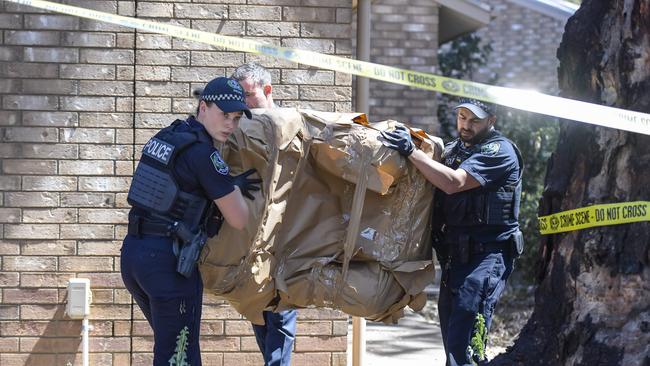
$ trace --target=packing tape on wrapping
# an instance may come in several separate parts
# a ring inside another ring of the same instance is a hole
[[[414,71],[309,51],[266,44],[252,40],[222,35],[135,18],[128,17],[40,0],[5,0],[5,1],[99,21],[190,40],[237,51],[267,55],[311,66],[419,88],[462,97],[468,97],[522,110],[596,125],[650,135],[650,114],[631,111],[552,96],[533,91],[501,87],[450,78],[428,73]]]
[[[546,216],[538,217],[539,223],[540,233],[544,235],[578,230],[592,227],[614,225],[645,221],[650,221],[650,201],[635,201],[633,202],[595,205],[583,208],[570,210]]]

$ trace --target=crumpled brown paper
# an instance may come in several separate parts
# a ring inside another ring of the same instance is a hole
[[[255,324],[263,324],[262,311],[315,306],[339,309],[349,314],[376,321],[395,322],[402,316],[404,306],[420,309],[427,300],[422,291],[432,280],[434,272],[430,236],[430,215],[433,188],[416,169],[395,151],[381,145],[378,130],[393,129],[397,122],[387,121],[363,126],[354,121],[364,121],[365,115],[349,113],[332,113],[284,108],[256,110],[252,120],[241,119],[240,128],[220,150],[234,175],[254,167],[263,181],[261,191],[255,193],[255,201],[246,200],[252,216],[243,232],[224,224],[217,236],[209,240],[202,254],[199,266],[206,290],[225,298],[242,314]],[[442,149],[441,139],[426,136],[419,149],[438,160]]]

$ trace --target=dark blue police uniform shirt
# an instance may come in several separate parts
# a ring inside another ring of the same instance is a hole
[[[178,179],[179,188],[186,192],[198,194],[213,200],[221,198],[234,191],[234,187],[228,165],[224,162],[216,148],[212,144],[196,143],[192,145],[178,157],[173,171]],[[180,131],[190,130],[199,131],[209,136],[203,125],[190,116],[177,130]]]
[[[484,144],[480,150],[478,149],[467,159],[460,164],[459,168],[464,170],[478,181],[484,189],[492,190],[507,184],[515,184],[519,177],[519,164],[516,153],[512,144],[505,140],[499,140],[501,141]],[[518,230],[519,224],[512,224],[510,225],[482,225],[474,227],[465,227],[464,229],[476,242],[487,242],[507,240],[511,234]],[[466,149],[463,145],[460,149]],[[498,147],[494,145],[498,143]]]

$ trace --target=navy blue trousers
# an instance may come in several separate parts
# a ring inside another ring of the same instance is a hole
[[[485,361],[478,358],[475,352],[470,347],[470,341],[474,333],[478,313],[484,317],[486,332],[490,327],[493,313],[497,302],[505,288],[506,282],[513,269],[513,261],[510,256],[502,253],[488,253],[471,256],[467,264],[454,263],[453,258],[447,267],[443,266],[438,305],[438,310],[444,347],[446,352],[448,366],[481,364]]]
[[[198,269],[187,279],[175,271],[176,258],[173,252],[171,238],[143,235],[141,239],[129,234],[124,240],[121,252],[121,272],[123,281],[151,326],[154,334],[154,366],[165,366],[185,364],[194,366],[201,365],[199,341],[203,285]]]
[[[253,329],[256,337],[257,343],[263,355],[265,366],[290,366],[292,347],[295,339],[297,314],[296,310],[287,310],[276,313],[269,311],[264,311],[263,316],[265,321],[265,325],[257,325],[253,324]]]

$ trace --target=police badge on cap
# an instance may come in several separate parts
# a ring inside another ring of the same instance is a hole
[[[219,77],[210,81],[203,90],[200,95],[200,99],[209,102],[215,103],[222,111],[227,113],[241,111],[250,119],[253,116],[245,103],[245,97],[243,89],[237,81],[233,79],[224,77]]]

